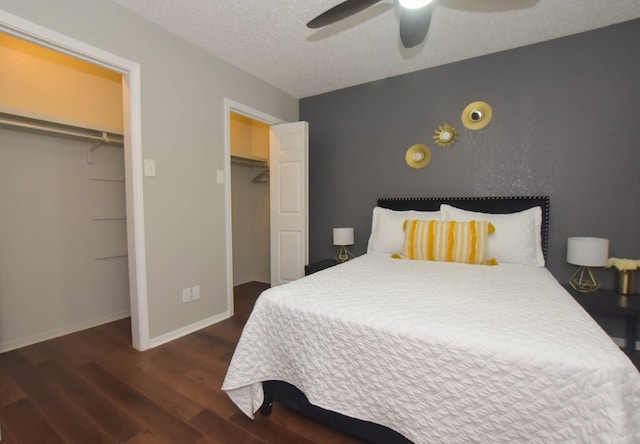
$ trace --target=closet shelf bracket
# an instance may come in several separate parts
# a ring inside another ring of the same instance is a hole
[[[105,143],[114,142],[114,140],[110,139],[108,133],[104,132],[102,132],[101,140],[95,143],[91,146],[87,148],[87,164],[94,164],[93,153],[96,150]]]
[[[105,143],[109,143],[111,141],[109,138],[107,133],[106,132],[102,132],[102,140],[99,141],[92,145],[89,149],[90,152],[93,152],[103,144]]]

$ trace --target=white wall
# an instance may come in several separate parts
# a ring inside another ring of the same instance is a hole
[[[92,154],[93,164],[87,163],[87,149],[93,143],[32,134],[0,128],[0,269],[0,352],[129,315],[128,267],[127,262],[123,147],[102,146]]]
[[[140,64],[141,68],[142,157],[157,160],[157,177],[144,179],[145,234],[150,333],[152,339],[228,312],[226,256],[224,186],[216,184],[215,169],[224,169],[224,97],[228,98],[284,120],[295,121],[298,117],[298,101],[293,97],[193,46],[107,0],[3,0],[0,7],[7,12]],[[181,288],[201,285],[201,300],[187,304],[181,303]]]

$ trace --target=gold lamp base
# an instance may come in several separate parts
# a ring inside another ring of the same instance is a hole
[[[350,253],[346,247],[347,246],[341,246],[335,258],[338,263],[342,263],[354,258],[353,254]]]
[[[597,280],[589,267],[585,266],[580,266],[572,275],[569,280],[570,285],[576,290],[580,292],[587,293],[595,292],[600,286],[599,282]]]

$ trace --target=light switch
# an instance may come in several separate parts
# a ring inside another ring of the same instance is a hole
[[[155,160],[149,159],[144,159],[144,175],[148,177],[155,177],[156,175],[156,167]]]
[[[224,170],[217,170],[217,184],[224,184],[225,182],[225,174]]]

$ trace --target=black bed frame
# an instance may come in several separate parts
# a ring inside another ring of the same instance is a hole
[[[260,409],[261,414],[266,416],[272,413],[272,405],[274,401],[328,426],[369,442],[379,444],[412,444],[409,440],[397,432],[381,425],[345,416],[341,414],[318,407],[310,403],[302,392],[291,384],[281,381],[264,381],[263,385],[264,393],[264,401]],[[547,257],[549,221],[549,196],[506,196],[499,197],[400,198],[380,198],[377,202],[379,207],[396,210],[409,210],[434,211],[439,210],[441,204],[446,204],[463,209],[488,213],[499,213],[503,214],[516,212],[540,205],[542,212],[542,223],[541,230],[542,248],[546,260]]]

